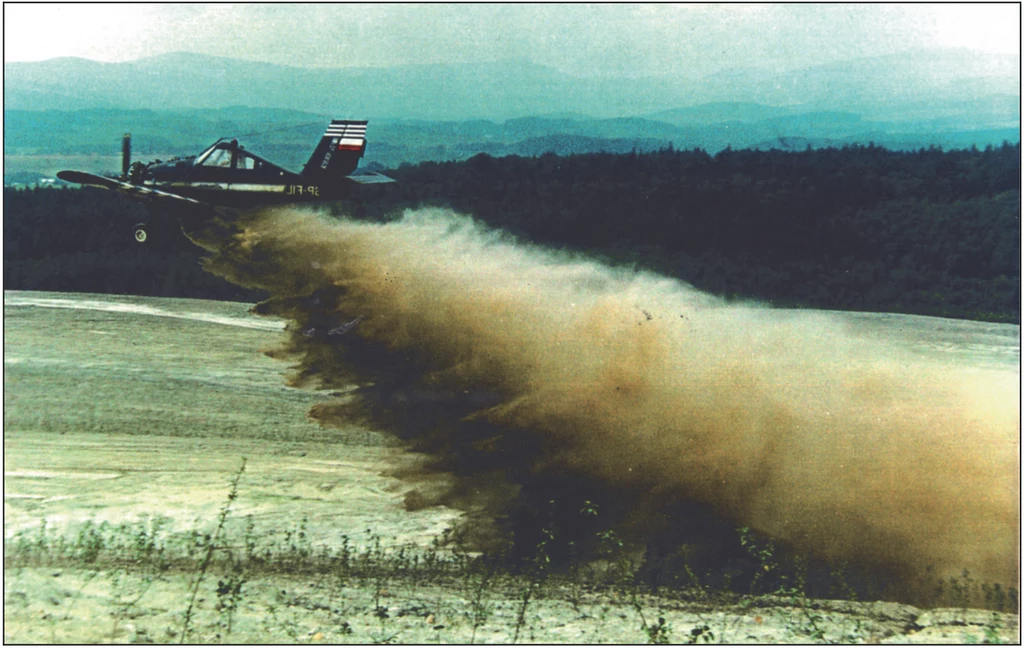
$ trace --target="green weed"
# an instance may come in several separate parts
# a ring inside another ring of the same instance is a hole
[[[244,601],[260,588],[258,578],[282,574],[311,590],[278,594],[261,621],[268,636],[298,643],[333,633],[335,640],[353,635],[357,641],[390,643],[403,639],[400,616],[440,616],[444,602],[411,606],[396,593],[396,587],[442,586],[439,592],[462,592],[461,604],[430,623],[438,642],[449,639],[463,642],[476,643],[500,611],[508,613],[507,638],[512,643],[533,639],[530,612],[542,595],[557,592],[571,604],[579,619],[595,619],[591,632],[602,634],[611,610],[636,611],[643,639],[651,644],[728,642],[728,627],[700,616],[684,625],[664,612],[672,605],[687,609],[689,615],[709,609],[740,611],[737,621],[759,606],[787,606],[793,613],[782,621],[792,636],[814,641],[859,642],[862,628],[852,625],[839,632],[808,594],[812,564],[800,555],[783,556],[778,547],[745,528],[737,529],[740,545],[757,567],[734,591],[703,572],[698,576],[682,553],[673,558],[679,579],[652,580],[615,529],[603,527],[598,505],[585,501],[580,513],[593,523],[585,537],[560,545],[561,527],[544,523],[532,554],[518,565],[505,553],[480,555],[470,551],[452,531],[425,547],[398,546],[366,530],[366,540],[355,543],[345,534],[329,545],[314,545],[304,519],[281,531],[259,530],[252,516],[236,523],[230,520],[245,468],[244,462],[230,480],[229,493],[215,521],[176,533],[164,518],[154,517],[117,525],[88,521],[61,534],[47,522],[12,537],[4,548],[8,568],[49,565],[77,568],[110,580],[110,624],[103,627],[103,641],[124,641],[126,620],[135,619],[152,587],[171,576],[185,583],[184,611],[167,637],[136,632],[135,639],[237,642]],[[944,599],[964,608],[981,597],[991,610],[1015,610],[1017,589],[982,583],[966,572],[940,583]],[[843,565],[820,567],[818,575],[831,571],[830,592],[852,599],[857,594]],[[990,643],[1007,638],[1006,621],[994,614],[986,628],[975,631],[976,640]],[[354,582],[368,595],[357,604],[346,592]],[[555,549],[568,549],[568,567],[554,560]],[[591,552],[589,563],[577,556],[577,541]],[[310,630],[309,616],[325,612]],[[65,605],[73,607],[78,594]],[[364,616],[361,625],[352,615]]]
[[[205,537],[206,543],[205,552],[199,568],[199,574],[195,577],[187,608],[183,615],[183,622],[179,642],[184,644],[189,632],[194,608],[199,588],[209,568],[219,540],[230,511],[232,503],[238,498],[238,485],[245,468],[246,460],[243,456],[240,467],[231,480],[230,489],[225,503],[222,507],[218,516],[216,528],[213,535]]]

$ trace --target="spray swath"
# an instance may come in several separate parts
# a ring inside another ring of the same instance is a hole
[[[724,302],[676,280],[599,264],[517,242],[448,211],[418,209],[391,223],[337,221],[299,210],[277,209],[250,216],[232,235],[213,243],[208,269],[242,285],[266,289],[274,296],[257,309],[293,319],[289,351],[300,360],[294,380],[329,387],[359,386],[347,398],[312,413],[325,424],[361,419],[396,434],[427,459],[395,469],[410,482],[409,507],[449,504],[467,510],[467,531],[483,545],[511,538],[528,546],[532,528],[559,522],[580,533],[579,551],[595,530],[572,518],[586,500],[601,501],[604,524],[647,553],[687,550],[694,562],[724,529],[747,526],[790,547],[836,561],[850,561],[891,577],[890,588],[908,598],[924,577],[969,572],[979,581],[1016,584],[1019,535],[1019,373],[1016,368],[980,367],[911,353],[897,344],[860,335],[855,327],[827,315]]]

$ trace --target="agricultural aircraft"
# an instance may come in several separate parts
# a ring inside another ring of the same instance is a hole
[[[81,171],[67,170],[58,172],[57,177],[67,182],[115,190],[134,198],[162,200],[166,204],[192,208],[191,213],[213,212],[229,219],[240,209],[274,204],[328,202],[348,197],[357,185],[395,182],[380,173],[355,173],[360,159],[365,153],[367,120],[332,120],[302,171],[295,173],[248,151],[235,140],[222,138],[197,155],[147,163],[131,162],[131,141],[129,133],[124,136],[122,147],[122,172],[120,176],[109,177]],[[149,237],[150,223],[138,223],[132,228],[135,241],[145,243]]]

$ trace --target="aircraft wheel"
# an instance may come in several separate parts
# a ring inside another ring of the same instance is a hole
[[[148,227],[146,223],[141,223],[135,225],[133,229],[133,236],[136,242],[141,244],[146,242],[148,238]]]

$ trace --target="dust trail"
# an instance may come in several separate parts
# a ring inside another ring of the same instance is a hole
[[[476,520],[512,525],[517,517],[545,515],[541,509],[517,510],[516,499],[558,500],[558,490],[607,498],[609,515],[639,544],[693,512],[683,502],[706,509],[729,525],[747,525],[795,548],[888,571],[907,584],[928,575],[947,575],[968,569],[976,580],[1017,585],[1019,530],[1019,370],[966,367],[923,358],[861,336],[826,316],[726,303],[672,279],[621,270],[516,243],[450,212],[420,209],[387,224],[328,220],[300,210],[278,209],[252,217],[210,260],[208,269],[243,285],[265,288],[275,297],[259,308],[293,318],[292,349],[302,356],[299,376],[328,386],[363,385],[356,400],[314,412],[320,418],[365,416],[395,432],[434,460],[406,473],[423,484],[409,498],[410,507],[446,501],[476,513]]]

